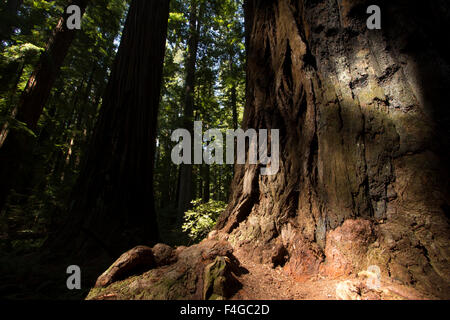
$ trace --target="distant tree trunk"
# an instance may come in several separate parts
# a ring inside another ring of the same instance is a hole
[[[15,81],[9,92],[9,97],[7,101],[8,106],[10,107],[7,112],[8,112],[11,118],[15,118],[17,114],[17,107],[14,103],[14,99],[16,95],[17,88],[19,84],[24,70],[25,64],[23,61],[20,65]],[[0,149],[3,144],[8,134],[9,130],[9,123],[7,122],[2,125],[0,132]]]
[[[232,111],[233,128],[236,130],[237,128],[238,130],[238,121],[237,100],[237,91],[236,84],[234,80],[235,68],[233,61],[233,57],[232,50],[230,50],[229,58],[230,70],[231,74],[233,78],[233,82],[232,86],[230,90],[230,103]]]
[[[174,199],[172,197],[174,187],[176,194],[177,183],[173,183],[173,177],[174,171],[177,178],[179,173],[174,170],[173,169],[170,154],[171,150],[169,149],[170,145],[166,143],[159,146],[164,150],[161,153],[161,157],[160,161],[163,166],[163,173],[165,178],[161,182],[161,195],[160,204],[159,208],[164,208],[173,207],[173,203]]]
[[[210,166],[208,165],[203,165],[204,176],[203,189],[203,201],[206,203],[210,201]]]
[[[193,137],[194,117],[194,101],[196,64],[199,39],[200,26],[202,15],[201,11],[204,4],[202,3],[199,11],[198,4],[199,0],[191,0],[190,5],[188,54],[186,62],[185,104],[184,109],[184,128],[190,131]],[[192,165],[182,164],[180,170],[180,183],[177,214],[177,220],[181,221],[185,211],[189,206],[193,196]]]
[[[121,42],[105,94],[99,118],[82,171],[73,192],[69,221],[59,242],[63,245],[69,243],[69,247],[84,248],[102,248],[114,256],[138,244],[154,244],[158,239],[158,231],[154,206],[153,179],[154,158],[156,145],[156,130],[169,9],[169,0],[133,0],[130,7]],[[83,231],[81,235],[74,235],[74,231],[78,232]]]
[[[98,66],[95,62],[92,69],[88,80],[87,85],[82,101],[82,105],[81,110],[79,113],[79,119],[78,123],[77,130],[83,130],[82,142],[83,144],[87,143],[88,135],[89,119],[90,114],[89,113],[89,99],[92,93],[92,89],[94,85],[94,75],[97,70]]]
[[[235,85],[233,85],[233,87],[231,89],[231,103],[232,111],[233,123],[233,127],[235,130],[238,129],[238,120],[237,101],[237,90]]]
[[[76,30],[69,30],[66,25],[67,15],[65,14],[59,21],[52,35],[47,44],[46,50],[42,55],[22,94],[17,107],[16,115],[16,119],[24,123],[30,131],[35,131],[38,122],[60,69],[76,33]],[[21,130],[9,130],[9,132],[3,133],[3,145],[0,145],[0,181],[2,181],[0,188],[0,212],[4,205],[7,197],[11,189],[14,188],[23,177],[21,170],[24,166],[25,159],[30,156],[33,142],[30,135]],[[70,3],[79,5],[80,9],[84,12],[89,1],[87,0],[75,0]]]
[[[289,253],[285,261],[278,261],[291,276],[307,276],[319,273],[332,276],[354,274],[372,265],[379,266],[383,275],[441,297],[450,297],[450,231],[449,144],[450,112],[448,107],[450,82],[448,53],[439,34],[441,30],[449,30],[449,3],[444,1],[302,1],[280,0],[276,1],[248,0],[246,6],[248,55],[247,68],[247,100],[243,128],[280,129],[280,170],[276,176],[260,176],[258,165],[237,165],[232,188],[231,202],[217,224],[218,229],[229,234],[235,245],[240,246],[256,259],[272,263],[282,248]],[[373,4],[379,4],[382,11],[382,30],[368,30],[366,8]]]
[[[67,15],[65,14],[59,21],[52,35],[47,44],[46,50],[42,55],[39,62],[29,80],[22,95],[19,107],[19,111],[17,116],[18,120],[26,123],[30,130],[35,130],[38,121],[49,96],[54,83],[75,36],[77,30],[69,30],[66,25]],[[69,3],[78,5],[83,14],[90,0],[74,0]]]

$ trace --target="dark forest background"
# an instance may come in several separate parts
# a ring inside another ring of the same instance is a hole
[[[134,101],[126,101],[116,115],[116,127],[102,127],[101,112],[110,79],[114,64],[120,64],[120,57],[116,57],[131,1],[118,0],[82,1],[59,0],[55,1],[1,1],[0,15],[0,149],[0,250],[6,263],[1,267],[15,269],[19,263],[10,259],[35,252],[53,239],[60,239],[61,229],[84,229],[72,220],[80,216],[73,207],[73,203],[80,203],[97,192],[89,189],[84,195],[80,188],[84,176],[91,175],[90,170],[97,170],[94,164],[102,152],[101,147],[92,153],[93,160],[89,160],[89,147],[95,148],[95,131],[101,131],[110,136],[127,122],[126,105],[138,117],[146,116],[133,106]],[[177,166],[171,162],[171,150],[177,144],[171,141],[171,133],[178,128],[192,129],[194,121],[203,121],[204,130],[211,128],[229,129],[238,127],[242,117],[245,95],[245,70],[244,19],[241,1],[172,0],[170,4],[165,53],[162,59],[150,61],[149,70],[163,66],[157,131],[154,141],[154,204],[158,229],[159,238],[149,240],[159,240],[172,245],[191,244],[200,240],[214,225],[218,216],[225,207],[233,174],[233,165],[205,165]],[[70,4],[78,4],[83,12],[81,30],[68,30],[65,26],[65,8]],[[139,49],[151,52],[157,46],[149,34],[151,27],[142,26],[142,40],[147,43]],[[144,81],[141,87],[144,94],[152,95],[149,83]],[[141,210],[141,204],[132,205],[130,198],[126,210]],[[151,11],[147,11],[142,19],[149,21],[153,20]],[[152,101],[146,105],[139,101],[139,109],[150,109]],[[103,182],[89,180],[88,185],[94,188]],[[142,148],[145,144],[135,145],[130,144],[125,148]],[[142,194],[143,201],[151,201],[151,195]],[[153,29],[154,33],[164,35],[165,31]],[[112,110],[111,103],[107,101],[105,109]],[[130,247],[124,244],[115,253]],[[3,272],[4,284],[10,280]],[[62,244],[62,253],[67,242],[57,240]],[[101,145],[108,139],[97,138]],[[92,211],[94,206],[86,204]],[[152,166],[150,161],[143,165]],[[74,237],[69,230],[68,237]]]

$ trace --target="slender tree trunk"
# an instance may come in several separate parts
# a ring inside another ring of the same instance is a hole
[[[203,195],[203,201],[206,203],[210,201],[210,166],[208,165],[204,165],[203,168],[204,172],[204,176]]]
[[[448,167],[450,145],[449,141],[450,109],[441,107],[448,104],[450,81],[448,72],[450,65],[438,31],[449,28],[449,2],[397,1],[274,1],[248,0],[246,5],[248,57],[247,66],[247,100],[243,128],[280,129],[280,171],[274,176],[261,176],[258,165],[237,165],[230,205],[218,221],[217,228],[228,234],[253,257],[271,264],[283,249],[290,254],[280,263],[286,272],[294,276],[307,276],[320,273],[330,276],[355,274],[373,265],[380,268],[383,276],[415,287],[441,297],[450,297],[450,230],[448,221],[450,204]],[[366,8],[377,2],[382,10],[382,30],[368,30]]]
[[[232,50],[230,50],[229,58],[230,70],[231,74],[233,78],[233,82],[232,86],[230,90],[230,102],[232,111],[233,127],[235,130],[238,129],[238,122],[237,101],[237,92],[235,80],[234,76],[235,74],[235,67],[233,61],[233,57]]]
[[[238,120],[237,101],[237,90],[235,85],[233,85],[233,87],[231,89],[231,102],[232,112],[233,122],[233,126],[235,130],[238,129]]]
[[[87,143],[88,136],[89,118],[90,114],[89,113],[89,108],[91,107],[89,104],[89,98],[91,97],[92,89],[94,85],[94,76],[96,72],[98,67],[97,63],[95,63],[92,69],[88,80],[86,89],[83,96],[82,101],[81,111],[79,113],[79,119],[78,123],[77,130],[83,130],[83,134],[81,138],[82,145],[83,144]]]
[[[143,244],[152,245],[159,239],[154,205],[153,186],[153,178],[157,117],[158,112],[169,8],[169,0],[132,0],[122,39],[105,94],[99,118],[82,171],[73,192],[69,221],[60,241],[72,247],[89,249],[102,248],[114,256],[136,245]],[[81,235],[74,235],[74,232],[84,231]]]
[[[169,144],[162,144],[160,146],[163,150],[160,162],[164,164],[163,169],[163,173],[166,178],[161,181],[162,184],[161,189],[161,202],[159,208],[170,208],[173,204],[173,200],[172,196],[173,192],[172,190],[175,189],[176,194],[177,183],[173,184],[173,175],[174,171],[175,171],[176,177],[178,177],[178,172],[172,168],[172,165],[170,155],[171,150],[169,148]]]
[[[66,23],[67,15],[64,15],[59,21],[48,43],[45,51],[42,55],[21,96],[17,109],[16,119],[26,125],[29,130],[35,131],[38,122],[65,57],[74,38],[76,31],[67,29]],[[24,161],[30,156],[33,142],[29,134],[25,133],[24,130],[9,130],[3,139],[4,143],[0,148],[0,180],[2,183],[0,186],[0,212],[4,205],[7,197],[11,189],[15,187],[17,181],[21,181],[23,173],[20,170],[25,166]],[[79,5],[80,9],[84,12],[89,1],[87,0],[74,0],[69,3]]]
[[[189,29],[188,52],[186,63],[185,105],[184,110],[184,128],[190,131],[193,137],[194,115],[194,101],[196,64],[199,39],[200,26],[204,4],[201,2],[199,11],[199,0],[191,0],[190,6]],[[177,214],[177,218],[180,222],[193,197],[192,174],[192,165],[182,164],[180,170],[180,184]]]
[[[17,88],[19,84],[24,70],[25,64],[23,61],[20,65],[20,66],[18,74],[9,94],[9,97],[7,101],[8,105],[13,107],[8,109],[9,115],[11,118],[15,118],[17,114],[18,109],[14,102],[16,94]],[[2,125],[0,132],[0,148],[1,148],[9,132],[9,124],[10,123],[6,122]]]
[[[76,30],[69,30],[66,25],[67,15],[65,14],[59,21],[52,35],[47,44],[46,50],[42,55],[39,62],[29,80],[21,97],[17,118],[28,126],[30,130],[35,130],[38,121],[52,89],[57,76],[76,34]],[[69,3],[78,5],[83,14],[90,0],[74,0]]]

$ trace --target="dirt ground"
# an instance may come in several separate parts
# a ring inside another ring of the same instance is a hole
[[[363,288],[365,282],[355,276],[332,279],[317,275],[311,278],[298,281],[286,275],[281,267],[273,268],[271,266],[257,263],[250,260],[243,252],[236,250],[234,253],[240,262],[242,267],[248,271],[239,276],[242,287],[230,300],[414,300],[435,299],[435,297],[425,295],[412,288],[407,287],[393,282],[382,282],[382,287],[376,291],[371,291]]]

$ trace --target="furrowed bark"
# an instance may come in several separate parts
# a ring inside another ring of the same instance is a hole
[[[259,176],[259,167],[250,165],[236,166],[230,204],[216,225],[235,246],[240,246],[257,260],[270,263],[281,245],[290,254],[286,261],[279,262],[290,275],[299,278],[319,273],[334,276],[356,273],[372,265],[378,265],[385,276],[441,297],[450,297],[449,203],[449,110],[444,107],[449,100],[449,63],[438,32],[448,28],[448,6],[447,2],[427,3],[416,1],[304,1],[284,0],[274,1],[250,0],[246,3],[248,59],[247,64],[247,100],[243,128],[280,129],[280,172],[274,176]],[[367,6],[377,4],[382,8],[383,21],[382,30],[369,30],[366,26]]]
[[[154,165],[157,118],[158,113],[169,8],[169,1],[165,0],[150,1],[142,0],[134,0],[131,5],[120,46],[104,97],[100,114],[84,165],[73,191],[69,221],[54,243],[75,248],[84,248],[87,254],[103,248],[114,257],[136,245],[147,245],[156,243],[158,235],[154,205],[153,186],[153,169]]]

